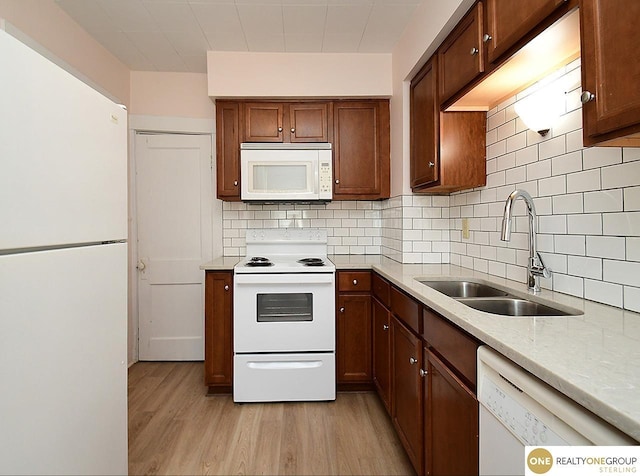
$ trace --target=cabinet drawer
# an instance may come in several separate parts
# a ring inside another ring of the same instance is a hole
[[[476,354],[479,343],[474,339],[469,336],[462,330],[427,308],[423,308],[423,337],[431,348],[431,350],[435,352],[453,367],[455,371],[469,383],[471,388],[475,391],[476,385]]]
[[[390,305],[390,284],[383,278],[374,272],[372,275],[372,290],[373,294],[382,304],[388,308]]]
[[[420,304],[394,287],[391,287],[390,292],[391,311],[415,332],[415,333],[420,334]]]
[[[368,271],[361,271],[355,272],[338,272],[338,288],[339,292],[367,292],[371,290],[371,273]]]

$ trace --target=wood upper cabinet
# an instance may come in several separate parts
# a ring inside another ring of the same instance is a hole
[[[437,90],[438,56],[433,56],[411,81],[410,110],[410,153],[411,186],[414,193],[447,193],[486,185],[486,114],[482,112],[440,112]]]
[[[485,0],[486,6],[487,29],[483,39],[487,52],[488,62],[495,62],[498,58],[520,42],[524,38],[539,24],[561,6],[567,3],[567,0],[528,0],[524,2],[509,0]]]
[[[438,49],[439,77],[439,94],[440,104],[444,103],[461,90],[485,70],[483,34],[483,3],[479,2],[472,9],[458,24]]]
[[[209,393],[231,393],[233,378],[233,334],[232,330],[233,316],[233,272],[212,272],[208,271],[205,276],[205,359],[204,363],[205,375],[205,383],[209,388]]]
[[[334,200],[370,200],[389,198],[390,192],[390,118],[389,100],[369,100],[365,101],[336,101],[333,106],[334,117],[333,121],[334,131],[333,143],[334,153]]]
[[[216,105],[216,156],[217,172],[216,176],[217,186],[217,198],[225,200],[240,200],[240,155],[241,115],[240,106],[237,102],[223,101],[217,100]]]
[[[424,354],[427,364],[427,378],[423,384],[427,395],[425,403],[425,425],[426,431],[425,444],[426,474],[445,476],[478,474],[479,428],[478,416],[479,408],[475,394],[433,353],[425,349]]]
[[[640,30],[632,19],[640,19],[640,3],[636,0],[581,0],[580,5],[583,104],[583,131],[584,145],[589,146],[594,144],[640,146],[640,89],[637,84],[640,77],[640,65],[635,50],[640,42]]]
[[[437,55],[434,55],[423,67],[411,81],[410,88],[410,176],[412,190],[438,181],[439,176],[439,132],[440,128],[439,119],[439,106],[437,86]]]
[[[330,117],[331,102],[310,103],[281,103],[264,101],[244,103],[244,142],[330,142],[329,134],[331,122]]]
[[[393,315],[391,319],[392,361],[391,367],[392,381],[392,422],[417,474],[423,474],[424,449],[423,416],[423,384],[420,372],[422,361],[422,342]]]
[[[339,271],[337,276],[338,288],[336,323],[336,353],[337,383],[345,388],[351,385],[361,385],[370,388],[372,383],[371,316],[371,297],[370,293],[371,273],[367,271]]]

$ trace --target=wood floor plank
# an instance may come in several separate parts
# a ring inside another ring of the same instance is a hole
[[[202,362],[141,362],[129,368],[129,474],[258,475],[413,475],[413,469],[394,431],[389,418],[375,393],[339,393],[335,402],[313,402],[246,404],[235,404],[230,395],[206,396]]]

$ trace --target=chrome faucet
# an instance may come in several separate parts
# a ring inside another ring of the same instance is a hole
[[[526,205],[529,218],[529,252],[528,275],[528,284],[530,292],[537,293],[541,291],[539,280],[540,276],[547,278],[551,276],[551,270],[545,266],[543,261],[537,250],[537,243],[536,239],[537,233],[537,222],[535,208],[533,200],[530,194],[523,190],[514,190],[507,199],[505,205],[502,226],[501,241],[509,241],[511,233],[511,219],[513,202],[518,198],[522,198]]]

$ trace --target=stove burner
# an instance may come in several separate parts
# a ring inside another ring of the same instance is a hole
[[[256,267],[264,267],[273,266],[273,264],[268,258],[262,257],[251,257],[245,266]]]
[[[324,261],[320,258],[304,258],[299,260],[298,259],[298,263],[302,263],[306,266],[323,266],[325,265]]]

